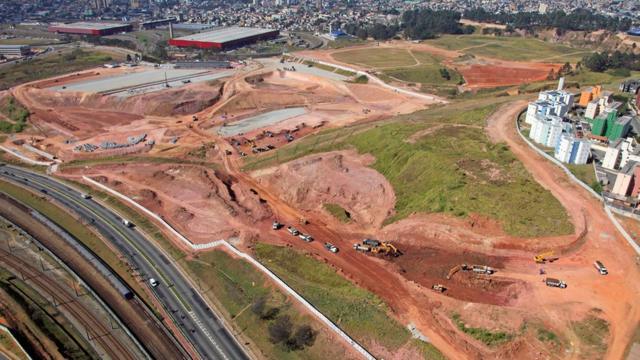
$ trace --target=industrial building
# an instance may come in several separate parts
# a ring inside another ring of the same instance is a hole
[[[125,23],[113,23],[91,22],[76,22],[76,23],[52,25],[48,27],[49,32],[83,35],[101,36],[110,35],[118,33],[132,31],[132,25]]]
[[[20,57],[27,56],[31,51],[30,45],[0,45],[0,55],[7,57]]]
[[[204,49],[214,48],[224,50],[241,46],[263,40],[276,39],[279,35],[279,31],[271,29],[252,28],[246,27],[227,27],[225,28],[219,28],[211,31],[190,35],[169,40],[169,45],[180,47],[192,47]]]
[[[584,139],[577,138],[573,135],[569,134],[562,134],[555,150],[554,157],[562,162],[572,164],[586,164],[590,156],[591,144],[590,142]]]
[[[144,30],[153,29],[162,26],[164,26],[178,22],[176,21],[178,20],[174,17],[170,18],[163,19],[147,21],[140,24],[140,29]]]

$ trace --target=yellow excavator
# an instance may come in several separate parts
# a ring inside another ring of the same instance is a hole
[[[388,255],[390,255],[396,257],[401,255],[401,253],[394,245],[389,242],[381,242],[379,246],[376,246],[371,248],[371,252],[375,254]]]
[[[558,257],[554,257],[554,251],[548,251],[534,256],[534,261],[539,264],[543,264],[547,262],[552,262],[558,259]]]

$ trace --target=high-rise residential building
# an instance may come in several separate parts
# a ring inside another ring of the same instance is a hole
[[[562,162],[572,164],[586,164],[589,158],[591,145],[590,142],[584,139],[577,138],[571,134],[562,134],[555,149],[554,157]]]

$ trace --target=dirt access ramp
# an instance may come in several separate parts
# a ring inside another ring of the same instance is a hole
[[[536,153],[520,138],[515,127],[515,118],[526,105],[524,100],[502,106],[488,121],[487,133],[492,140],[506,142],[516,157],[521,161],[536,180],[553,194],[564,206],[574,223],[584,216],[589,227],[583,245],[563,257],[558,264],[553,266],[553,275],[566,281],[570,286],[562,291],[562,296],[557,296],[556,289],[548,288],[541,284],[534,285],[534,292],[529,305],[559,319],[567,319],[568,315],[563,311],[557,311],[569,304],[574,311],[579,312],[579,308],[596,308],[602,310],[602,314],[609,323],[611,336],[608,343],[607,359],[621,359],[640,319],[640,304],[637,300],[640,296],[640,273],[635,253],[618,232],[605,213],[600,202],[592,197],[587,191],[571,181],[561,169]],[[600,260],[609,267],[609,276],[600,276],[593,268],[594,260]]]

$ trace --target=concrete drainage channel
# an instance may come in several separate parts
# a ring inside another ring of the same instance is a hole
[[[376,358],[361,345],[317,309],[275,274],[251,256],[239,250],[225,240],[218,240],[204,244],[194,244],[184,236],[178,232],[169,224],[157,215],[127,196],[96,181],[86,176],[82,176],[84,181],[121,199],[132,205],[164,226],[168,231],[179,239],[191,249],[196,250],[212,249],[220,246],[224,247],[230,251],[235,255],[249,262],[275,282],[284,290],[292,296],[308,309],[318,319],[344,340],[356,351],[366,359],[373,360]]]

